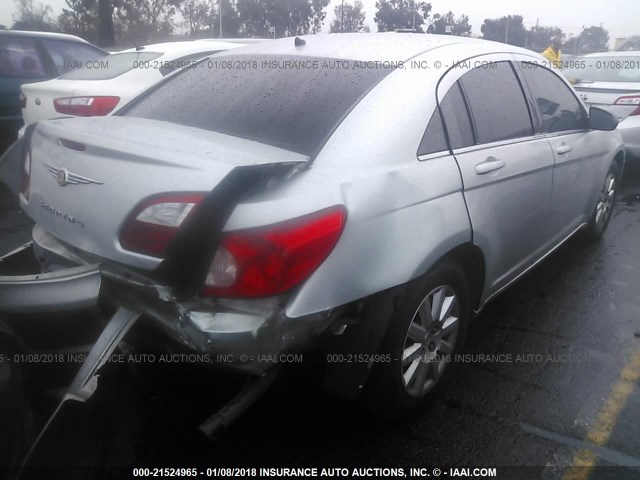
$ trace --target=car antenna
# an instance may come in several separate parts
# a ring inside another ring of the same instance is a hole
[[[296,47],[302,46],[306,44],[306,42],[304,39],[297,37],[295,37],[295,41],[294,42]]]

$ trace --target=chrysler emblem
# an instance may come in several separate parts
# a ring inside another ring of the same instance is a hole
[[[59,170],[56,176],[58,184],[61,186],[63,186],[67,185],[68,181],[67,176],[67,171],[64,169],[60,169],[62,170]]]
[[[56,177],[57,183],[61,186],[65,186],[70,184],[74,185],[81,184],[93,184],[102,185],[103,182],[96,180],[71,172],[64,168],[59,168],[49,164],[43,162],[51,174]]]

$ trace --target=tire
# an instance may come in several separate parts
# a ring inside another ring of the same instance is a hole
[[[613,210],[617,196],[617,190],[620,180],[621,169],[616,161],[610,167],[602,186],[597,203],[594,209],[586,229],[586,236],[589,241],[598,241],[603,235],[606,230],[612,215]]]
[[[452,356],[459,352],[464,342],[471,313],[471,307],[468,282],[461,268],[452,263],[444,263],[437,266],[424,276],[408,285],[405,296],[398,299],[380,353],[391,361],[375,364],[364,392],[364,401],[367,408],[375,413],[394,418],[406,417],[417,413],[442,385],[443,377]],[[434,318],[435,313],[439,313],[439,318]]]

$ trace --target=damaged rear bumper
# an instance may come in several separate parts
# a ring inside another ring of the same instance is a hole
[[[36,313],[70,311],[94,307],[99,304],[108,304],[116,308],[124,307],[142,315],[144,319],[150,321],[183,346],[195,352],[208,354],[208,362],[220,369],[260,375],[281,360],[283,354],[303,349],[330,325],[330,315],[326,313],[307,318],[286,318],[283,298],[273,298],[250,301],[194,298],[187,301],[177,301],[171,289],[124,267],[97,259],[63,244],[36,225],[33,232],[33,244],[0,258],[0,272],[3,264],[14,262],[17,255],[35,255],[46,269],[56,269],[48,273],[14,276],[0,276],[0,311],[12,313]]]
[[[100,289],[101,279],[99,265],[84,265],[59,271],[32,275],[0,276],[0,310],[7,313],[40,313],[72,311],[91,308],[96,306]],[[32,254],[31,244],[28,244],[0,258],[0,267],[9,267],[5,264],[18,262],[20,257],[25,257]]]

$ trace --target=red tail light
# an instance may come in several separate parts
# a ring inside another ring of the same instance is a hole
[[[204,194],[170,194],[153,198],[145,201],[136,208],[125,223],[120,235],[120,244],[124,249],[135,252],[157,257],[163,257],[169,244],[177,234],[179,228],[189,216],[197,204],[204,198]]]
[[[80,116],[104,116],[110,113],[116,107],[120,100],[120,97],[114,96],[83,96],[81,97],[72,97],[58,98],[53,101],[55,110],[59,113]]]
[[[28,202],[30,195],[30,186],[31,166],[32,162],[31,157],[31,153],[30,148],[26,148],[25,154],[23,159],[22,170],[22,194]]]
[[[346,219],[346,210],[342,207],[333,207],[310,215],[266,227],[228,233],[223,238],[212,262],[202,295],[224,297],[259,297],[270,296],[282,293],[299,284],[307,278],[323,263],[335,246],[343,230]]]
[[[624,96],[618,98],[614,103],[614,105],[627,106],[637,106],[628,116],[633,116],[640,115],[640,96]]]

